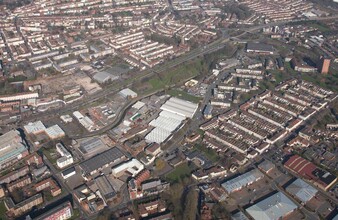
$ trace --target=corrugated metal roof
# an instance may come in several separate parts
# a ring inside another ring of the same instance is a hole
[[[247,212],[256,220],[276,220],[290,213],[296,209],[297,209],[297,205],[290,200],[286,195],[281,192],[279,192],[253,205],[246,209]]]
[[[172,97],[163,105],[162,104],[161,109],[166,110],[173,113],[184,116],[185,117],[192,118],[196,111],[198,107],[198,105],[184,100]]]
[[[303,202],[305,203],[310,200],[315,196],[318,191],[318,190],[313,187],[301,179],[297,179],[286,188],[286,191],[294,195]]]
[[[248,172],[234,178],[223,183],[222,186],[226,191],[230,193],[234,191],[238,190],[245,186],[258,180],[259,179],[264,177],[264,175],[257,169],[255,169]]]

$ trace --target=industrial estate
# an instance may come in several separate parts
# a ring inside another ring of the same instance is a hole
[[[338,0],[328,0],[142,0],[0,0],[0,220],[29,219],[35,220],[96,219],[140,220],[225,220],[338,219]]]

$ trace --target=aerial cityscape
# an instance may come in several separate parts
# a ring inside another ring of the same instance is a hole
[[[338,0],[0,0],[0,220],[205,220],[338,220]]]

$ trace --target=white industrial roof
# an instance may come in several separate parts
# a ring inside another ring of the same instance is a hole
[[[256,220],[276,220],[288,214],[294,210],[297,209],[297,205],[291,201],[288,197],[281,192],[279,192],[253,205],[246,209],[247,212]]]
[[[171,132],[167,130],[163,129],[159,127],[156,127],[145,137],[146,141],[151,142],[159,143],[159,144],[163,142],[171,136]]]
[[[183,122],[180,120],[178,120],[174,118],[166,117],[162,115],[159,116],[159,117],[151,121],[149,125],[156,127],[159,127],[166,130],[170,132],[172,132]]]
[[[146,104],[144,102],[138,101],[131,107],[136,109],[140,109]]]
[[[248,172],[234,178],[223,183],[222,186],[226,191],[230,193],[232,192],[240,189],[248,184],[252,183],[265,176],[257,169],[255,169]]]
[[[127,171],[133,175],[131,176],[133,176],[137,175],[140,171],[144,169],[144,165],[138,160],[134,158],[132,160],[128,161],[116,166],[117,167],[112,168],[112,172],[114,175],[118,175],[120,173],[124,171]]]
[[[48,136],[51,137],[64,136],[65,134],[65,132],[58,126],[60,125],[55,124],[57,125],[54,125],[50,127],[45,130]]]
[[[99,72],[93,76],[94,79],[100,83],[103,83],[109,80],[116,80],[118,77],[111,74],[105,71],[100,71],[102,72]]]
[[[318,191],[318,190],[313,187],[301,179],[297,179],[286,188],[286,191],[294,195],[300,200],[305,203],[310,200],[315,196]]]
[[[24,128],[28,134],[33,134],[31,133],[35,134],[33,133],[43,132],[46,128],[42,122],[41,121],[37,121],[35,122],[31,122],[24,126]]]
[[[79,111],[74,111],[73,114],[78,120],[84,117]]]
[[[126,97],[130,96],[133,97],[137,97],[137,93],[136,93],[130,89],[129,88],[125,88],[127,89],[124,89],[119,92],[122,96]]]
[[[156,127],[146,136],[146,140],[152,142],[161,143],[167,139],[181,124],[185,117],[183,116],[178,115],[174,113],[163,110],[156,119],[152,120],[149,125]]]
[[[163,116],[176,119],[176,120],[180,120],[182,121],[186,119],[186,117],[181,115],[180,115],[167,111],[164,110],[160,112],[160,115]]]
[[[192,118],[196,111],[198,107],[198,105],[184,100],[172,97],[163,105],[161,107],[162,110],[166,110],[173,113],[180,115],[185,117]]]
[[[26,147],[23,143],[22,139],[20,135],[20,132],[16,130],[12,130],[0,136],[0,167],[4,159],[4,161],[8,158],[12,157],[15,153],[19,154],[26,149]]]
[[[170,137],[173,132],[181,125],[182,121],[187,118],[192,118],[197,109],[198,105],[187,101],[172,97],[166,103],[161,106],[162,111],[157,118],[150,122],[150,125],[156,127],[144,138],[149,142],[155,142],[160,144]]]

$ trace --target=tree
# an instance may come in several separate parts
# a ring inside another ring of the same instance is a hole
[[[198,192],[195,188],[191,188],[193,189],[190,189],[185,199],[185,207],[183,217],[183,219],[190,220],[195,220],[197,215],[197,209],[199,196]]]

